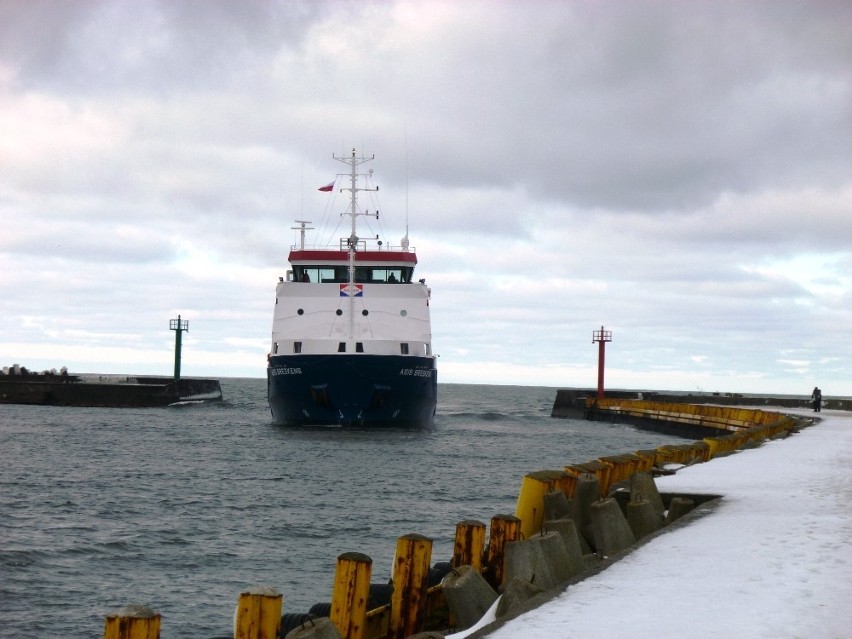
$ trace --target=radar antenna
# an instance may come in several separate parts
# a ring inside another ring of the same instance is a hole
[[[295,227],[291,227],[292,230],[300,230],[300,250],[305,250],[305,230],[314,230],[314,227],[305,226],[311,223],[310,221],[296,220],[296,222],[301,226]]]

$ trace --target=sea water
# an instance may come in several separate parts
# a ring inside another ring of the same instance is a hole
[[[263,379],[222,379],[224,402],[146,409],[116,409],[0,405],[0,636],[12,638],[89,638],[103,636],[104,616],[127,604],[147,605],[162,615],[163,638],[205,638],[229,635],[238,594],[256,584],[271,585],[283,593],[283,612],[304,613],[315,603],[330,602],[336,559],[343,552],[358,551],[372,557],[372,582],[388,581],[397,538],[412,532],[433,539],[432,563],[451,559],[455,523],[471,518],[487,523],[496,514],[513,514],[522,477],[530,472],[684,440],[622,425],[550,417],[556,388],[440,384],[437,418],[431,430],[285,428],[271,424]]]

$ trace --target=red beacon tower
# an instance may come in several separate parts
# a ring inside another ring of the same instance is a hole
[[[604,329],[601,325],[601,329],[593,331],[593,343],[597,342],[599,345],[598,370],[597,398],[604,398],[604,379],[605,357],[605,342],[612,342],[612,332]]]

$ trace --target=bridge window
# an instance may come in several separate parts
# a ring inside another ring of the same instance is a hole
[[[370,281],[382,283],[410,283],[413,271],[412,267],[399,267],[395,266],[391,267],[372,268],[371,279]]]
[[[407,266],[356,266],[354,275],[355,283],[411,283],[413,274],[413,267]],[[288,280],[300,282],[340,283],[349,282],[349,272],[347,266],[318,265],[295,266],[293,271],[288,273]]]
[[[408,355],[409,353],[409,344],[407,343],[401,343],[400,346],[400,351],[402,355]]]

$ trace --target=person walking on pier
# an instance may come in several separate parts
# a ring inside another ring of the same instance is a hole
[[[821,412],[821,408],[822,396],[821,391],[816,385],[811,396],[812,400],[813,412]]]

